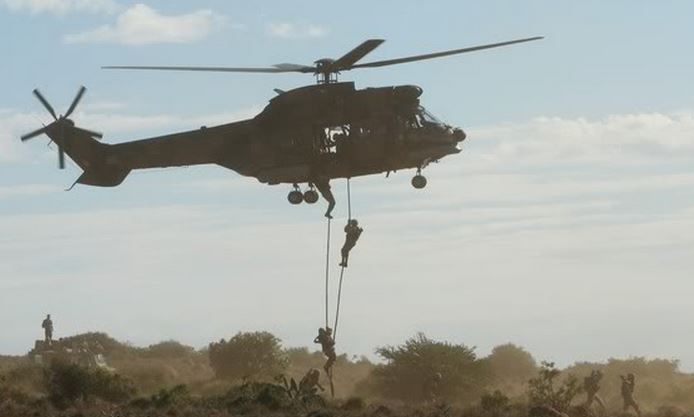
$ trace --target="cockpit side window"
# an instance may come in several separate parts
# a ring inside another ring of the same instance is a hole
[[[423,107],[419,106],[419,114],[424,125],[425,124],[433,124],[440,125],[443,123]]]

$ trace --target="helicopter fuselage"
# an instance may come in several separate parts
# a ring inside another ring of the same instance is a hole
[[[109,145],[97,142],[69,119],[60,119],[45,128],[46,132],[84,171],[77,183],[98,186],[118,186],[132,170],[206,164],[217,164],[268,184],[299,184],[339,178],[348,178],[412,168],[420,169],[429,163],[459,152],[458,143],[465,139],[463,131],[439,122],[421,106],[419,100],[422,90],[415,86],[397,86],[356,90],[352,82],[307,86],[284,92],[273,98],[263,111],[252,119],[157,137]]]
[[[316,178],[347,178],[411,168],[420,168],[428,163],[459,152],[458,143],[466,138],[461,129],[455,129],[438,121],[421,106],[419,100],[422,90],[418,87],[409,85],[356,90],[352,82],[308,86],[281,93],[254,119],[240,123],[239,127],[253,136],[239,139],[248,157],[241,161],[233,156],[217,163],[268,184],[312,182]]]

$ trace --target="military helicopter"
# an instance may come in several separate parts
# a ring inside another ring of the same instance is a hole
[[[436,58],[538,40],[543,37],[527,38],[446,51],[366,63],[357,63],[385,41],[380,39],[367,40],[338,59],[322,58],[309,65],[285,63],[263,68],[140,66],[114,66],[102,67],[110,69],[200,71],[277,74],[282,73],[301,73],[315,75],[316,84],[285,91],[275,89],[277,96],[254,118],[222,125],[116,144],[100,143],[103,134],[79,127],[69,118],[87,90],[81,87],[65,114],[58,116],[50,104],[36,88],[33,93],[55,120],[49,124],[21,137],[22,142],[45,133],[58,147],[59,168],[64,169],[66,153],[83,171],[74,184],[109,187],[121,184],[131,170],[209,164],[217,164],[270,185],[289,184],[292,188],[287,197],[291,204],[316,203],[319,198],[316,188],[330,204],[327,217],[335,203],[328,182],[333,179],[347,178],[412,169],[416,170],[411,184],[419,190],[428,183],[421,171],[429,164],[461,151],[457,145],[467,137],[462,129],[453,127],[438,120],[421,105],[419,98],[423,91],[419,86],[410,85],[357,89],[353,82],[339,82],[338,75],[342,72],[355,69],[380,67]],[[301,191],[300,184],[306,184],[305,191]]]

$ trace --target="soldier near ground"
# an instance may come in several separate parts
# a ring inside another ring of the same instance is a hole
[[[590,375],[584,378],[583,387],[586,393],[587,398],[586,399],[585,407],[589,409],[592,406],[593,402],[597,403],[602,411],[606,410],[605,409],[605,405],[602,399],[598,396],[598,392],[600,389],[600,382],[603,376],[602,372],[599,370],[593,370]]]
[[[47,314],[46,318],[44,319],[42,323],[42,327],[44,330],[45,341],[49,346],[52,342],[53,338],[53,323],[51,319],[51,315]]]
[[[301,380],[298,387],[298,391],[299,395],[313,395],[317,393],[316,388],[320,389],[320,391],[324,391],[324,387],[319,383],[320,377],[320,371],[315,368],[311,368]]]
[[[634,410],[638,416],[642,416],[641,415],[640,409],[634,398],[635,380],[634,374],[630,373],[626,376],[620,375],[622,382],[621,389],[621,393],[623,400],[623,411],[626,412],[630,407]]]
[[[324,369],[328,375],[328,377],[332,375],[331,371],[332,367],[336,360],[335,343],[332,337],[332,329],[328,327],[324,328],[319,328],[318,332],[318,336],[314,339],[314,343],[320,343],[324,354],[328,359],[324,365]]]
[[[363,231],[363,229],[358,226],[358,221],[355,219],[351,219],[345,227],[344,230],[346,235],[344,244],[341,250],[342,262],[338,265],[345,268],[348,266],[348,262],[349,254],[351,250],[355,245],[360,236]]]

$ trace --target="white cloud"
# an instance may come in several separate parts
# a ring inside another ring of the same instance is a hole
[[[12,110],[6,110],[0,109],[0,163],[19,160],[26,152],[21,145],[20,136],[41,127],[41,121],[45,120],[40,113],[23,113]]]
[[[114,25],[106,25],[84,32],[65,35],[63,40],[67,43],[114,43],[130,45],[141,45],[165,43],[191,43],[199,41],[205,38],[224,21],[224,17],[216,14],[211,10],[205,9],[192,12],[187,14],[167,16],[144,4],[136,4],[129,8],[119,15]]]
[[[34,14],[45,13],[49,13],[61,15],[73,12],[104,13],[115,13],[120,7],[115,1],[111,0],[0,0],[1,4],[13,11],[27,11]]]
[[[50,185],[38,184],[25,184],[27,185],[5,186],[0,186],[0,199],[7,199],[19,197],[26,197],[37,196],[56,192],[56,188]]]
[[[566,119],[555,117],[542,117],[523,123],[476,128],[470,130],[471,148],[479,144],[483,154],[475,157],[473,163],[504,165],[508,164],[526,166],[531,165],[604,164],[612,165],[619,163],[630,165],[643,163],[664,157],[680,158],[694,158],[694,110],[672,113],[653,113],[614,115],[599,120],[577,119]]]
[[[278,22],[274,23],[270,23],[267,28],[268,33],[272,36],[284,38],[313,38],[325,36],[327,33],[327,29],[322,26],[314,24],[299,24],[287,22]]]

